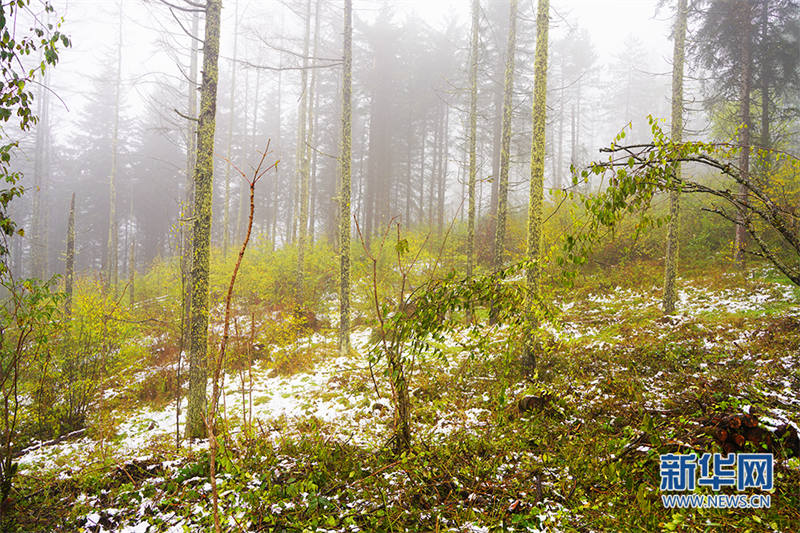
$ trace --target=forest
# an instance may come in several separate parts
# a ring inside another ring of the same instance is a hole
[[[5,0],[0,6],[0,532],[464,532],[800,531],[800,0]]]

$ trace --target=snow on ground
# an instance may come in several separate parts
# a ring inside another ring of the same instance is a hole
[[[354,354],[350,356],[329,356],[309,369],[289,375],[278,375],[270,369],[260,365],[254,366],[252,384],[246,372],[241,376],[235,373],[224,375],[219,412],[227,418],[234,434],[239,431],[243,414],[252,419],[257,431],[262,431],[275,441],[288,436],[300,437],[302,424],[312,420],[319,425],[322,432],[342,442],[371,449],[381,445],[388,437],[387,425],[391,422],[390,402],[384,389],[382,400],[378,400],[369,373],[368,353],[372,334],[368,329],[354,331],[351,337]],[[101,439],[94,430],[92,435],[32,449],[19,458],[20,468],[31,472],[56,471],[62,477],[67,477],[100,458],[126,461],[151,459],[155,444],[162,443],[161,449],[174,447],[176,428],[184,429],[187,404],[183,397],[178,419],[174,400],[160,410],[144,406],[132,412],[113,412],[110,416],[115,423]],[[453,431],[483,426],[489,412],[482,409],[471,409],[463,413],[440,413],[431,427],[419,428],[435,437],[443,437]],[[316,333],[284,349],[289,350],[326,348],[334,345],[334,340]],[[453,371],[469,354],[465,352],[448,360],[447,370]],[[183,449],[208,447],[206,440],[194,443],[182,443]],[[131,382],[139,382],[152,372],[144,372]],[[122,393],[118,388],[104,396],[113,397]],[[378,369],[373,369],[379,383],[383,378]]]
[[[242,383],[239,374],[225,375],[221,408],[236,432],[244,411],[248,417],[252,411],[253,423],[273,439],[300,434],[299,425],[313,419],[325,433],[341,441],[371,449],[385,441],[390,420],[387,398],[378,403],[369,373],[368,355],[372,332],[368,329],[359,329],[350,336],[356,356],[329,356],[308,370],[289,375],[278,375],[266,368],[256,366],[251,384],[246,374]],[[110,418],[117,423],[104,431],[93,430],[89,436],[33,449],[19,458],[22,471],[58,471],[62,477],[101,458],[129,460],[149,458],[154,441],[174,444],[176,427],[183,429],[186,400],[181,403],[181,417],[176,421],[175,401],[160,410],[144,406],[132,412],[114,412]],[[675,320],[679,323],[699,314],[722,311],[735,312],[749,311],[758,312],[777,301],[798,304],[795,289],[786,285],[762,283],[756,291],[740,288],[712,290],[682,282],[679,292],[679,313]],[[659,296],[617,287],[602,294],[594,294],[578,304],[591,306],[588,314],[613,316],[622,307],[628,310],[633,306],[637,309],[659,308]],[[440,439],[455,431],[478,431],[491,414],[484,409],[475,408],[460,412],[439,412],[429,427],[420,428],[430,439]],[[557,339],[583,339],[596,348],[612,347],[620,337],[601,340],[593,339],[600,331],[597,325],[568,320],[557,326],[546,326]],[[315,334],[283,349],[289,351],[335,346],[334,338]],[[439,367],[445,372],[453,372],[469,353],[462,352],[448,358],[447,364]],[[709,338],[702,339],[704,349],[714,348],[720,336],[709,330]],[[603,399],[596,383],[589,383],[582,394]],[[777,399],[788,407],[796,407],[796,395],[784,394]],[[582,317],[587,313],[568,301],[562,308]],[[109,400],[121,393],[119,389],[105,392],[104,397]],[[459,340],[455,337],[445,345],[456,348]],[[503,337],[502,328],[497,326],[491,334]],[[746,333],[734,342],[747,341],[750,332]],[[141,380],[153,371],[144,371],[136,380]],[[800,311],[799,304],[790,308],[790,312]],[[383,379],[375,368],[376,379]],[[204,447],[205,443],[199,442],[194,447]],[[776,396],[780,393],[764,392]]]

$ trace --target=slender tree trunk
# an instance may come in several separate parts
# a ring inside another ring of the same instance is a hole
[[[674,36],[672,87],[671,136],[673,142],[678,143],[682,141],[683,119],[683,87],[685,52],[685,43],[688,11],[687,0],[678,0],[678,8]],[[674,187],[670,192],[670,216],[665,257],[665,275],[663,303],[663,310],[665,314],[674,314],[677,297],[675,284],[677,268],[678,240],[678,230],[680,210],[680,191],[678,187]],[[676,163],[674,168],[676,183],[680,183],[681,175],[681,163]]]
[[[492,163],[492,176],[490,196],[490,219],[492,224],[491,228],[493,232],[496,232],[498,201],[502,152],[502,138],[504,114],[503,109],[505,90],[505,83],[500,83],[501,73],[504,81],[508,58],[498,53],[496,68],[496,85],[494,95],[494,117]],[[502,34],[504,30],[508,31],[508,28],[498,28],[497,31],[498,36]],[[501,44],[498,42],[498,50]]]
[[[213,159],[218,75],[221,0],[208,0],[206,7],[206,23],[204,43],[203,66],[198,133],[197,156],[194,174],[195,198],[193,233],[192,289],[189,370],[189,391],[186,434],[187,438],[203,438],[206,433],[205,421],[206,409],[209,303],[209,259],[214,163]]]
[[[39,90],[37,115],[39,119],[36,128],[36,134],[33,175],[34,179],[32,225],[32,267],[31,272],[33,277],[42,279],[46,277],[48,251],[47,242],[47,236],[48,230],[46,222],[47,205],[46,196],[48,167],[47,156],[49,149],[49,90],[47,89],[49,74],[49,69],[45,74],[45,79]]]
[[[192,249],[190,235],[190,226],[193,220],[194,188],[193,174],[196,160],[197,130],[197,90],[198,56],[199,50],[197,36],[198,38],[200,14],[195,11],[192,16],[192,21],[190,43],[190,57],[187,110],[190,118],[187,122],[187,141],[185,187],[184,203],[182,209],[180,224],[181,232],[181,263],[182,297],[180,351],[176,373],[176,379],[178,386],[176,401],[176,450],[180,445],[180,431],[179,426],[181,409],[180,404],[182,385],[182,377],[181,372],[183,351],[189,344],[188,340],[189,334],[187,326],[190,322],[192,285],[191,273],[192,269]]]
[[[123,4],[120,0],[119,7],[119,27],[117,57],[117,67],[115,85],[115,105],[112,138],[111,169],[109,179],[109,209],[107,251],[107,270],[106,274],[107,286],[111,287],[115,295],[118,287],[118,223],[116,215],[116,182],[118,167],[118,146],[121,91],[121,77],[123,14]]]
[[[562,58],[561,79],[560,100],[559,104],[558,125],[556,160],[554,176],[554,189],[559,190],[562,188],[563,178],[563,174],[562,170],[563,160],[564,116],[564,109],[566,105],[566,94],[564,86],[566,82],[563,65],[563,60]]]
[[[472,20],[470,66],[470,95],[468,153],[469,151],[468,201],[467,246],[467,264],[466,269],[468,278],[473,275],[475,239],[475,194],[477,170],[476,144],[477,140],[477,99],[479,39],[479,24],[480,0],[472,0]]]
[[[317,136],[318,138],[320,112],[313,112],[313,124],[308,125],[313,133],[310,137],[309,141],[314,148],[311,155],[311,166],[310,177],[311,181],[310,194],[309,233],[309,241],[312,246],[315,241],[315,232],[320,201],[318,200],[319,192],[318,165]],[[314,100],[313,109],[318,111],[320,103],[320,92],[317,88],[316,75],[316,68],[312,73],[312,85],[314,88]],[[315,37],[315,47],[314,55],[316,58],[318,51],[317,41]],[[318,25],[320,21],[316,21],[317,29],[315,35],[319,33]]]
[[[250,73],[246,70],[245,75],[242,122],[242,131],[239,146],[246,149],[247,145],[247,140],[250,135],[248,118],[249,116],[249,81]],[[243,186],[239,186],[238,203],[235,228],[233,233],[235,241],[239,241],[243,234],[243,220],[246,208],[247,196]]]
[[[509,30],[506,57],[506,66],[504,82],[503,115],[500,166],[500,176],[497,206],[497,217],[493,256],[493,263],[495,267],[501,266],[503,262],[505,244],[507,220],[508,187],[509,177],[511,131],[512,121],[512,102],[514,78],[516,39],[517,0],[510,0]]]
[[[135,240],[131,235],[130,244],[128,272],[129,277],[128,281],[129,291],[129,305],[132,309],[135,303]]]
[[[281,165],[277,166],[274,181],[275,187],[271,202],[272,208],[271,219],[271,250],[274,251],[277,241],[277,222],[279,207],[279,199],[278,188],[281,182]],[[276,148],[280,154],[282,147],[282,77],[283,73],[282,68],[283,64],[282,55],[278,66],[282,69],[278,72],[276,106],[277,128],[276,126],[277,139]],[[287,211],[290,199],[287,195]],[[284,26],[282,21],[281,27]]]
[[[419,170],[419,198],[417,208],[417,223],[422,224],[424,220],[424,197],[425,181],[424,176],[425,164],[426,142],[427,132],[426,123],[424,120],[421,127],[421,150]]]
[[[344,0],[343,74],[342,89],[342,152],[340,162],[341,189],[339,197],[340,205],[339,223],[340,227],[340,304],[339,349],[341,354],[346,355],[350,350],[350,268],[351,206],[351,171],[352,113],[352,0]]]
[[[749,159],[751,145],[750,122],[750,103],[752,76],[752,28],[750,14],[751,7],[749,2],[741,1],[740,6],[741,31],[740,38],[741,68],[740,91],[740,113],[741,119],[739,164],[742,181],[739,187],[739,193],[740,201],[746,204],[748,200],[748,188],[746,184],[750,174]],[[739,208],[737,223],[735,230],[734,250],[736,262],[743,268],[745,258],[744,251],[746,240],[746,220],[747,214],[745,208]]]
[[[235,116],[236,96],[236,83],[238,46],[239,2],[235,0],[234,5],[235,14],[233,35],[234,39],[233,50],[233,56],[231,62],[231,76],[230,95],[229,99],[230,105],[230,113],[228,122],[226,158],[230,161],[231,157],[233,124]],[[227,257],[231,234],[230,229],[230,198],[231,170],[230,165],[225,165],[223,209],[223,256]]]
[[[449,106],[445,104],[445,108],[443,120],[442,133],[442,156],[440,159],[440,168],[438,176],[437,191],[437,235],[441,237],[444,230],[444,212],[446,185],[448,169],[449,149],[448,139],[449,135]]]
[[[300,106],[300,118],[302,122],[298,140],[298,153],[300,157],[299,179],[300,185],[298,252],[298,260],[296,276],[297,298],[299,302],[303,301],[304,264],[308,233],[309,207],[310,159],[310,147],[313,135],[313,123],[312,108],[314,99],[313,90],[316,77],[313,73],[310,87],[308,82],[309,58],[311,27],[311,0],[307,0],[306,31],[304,45],[304,54],[301,85],[302,94]],[[315,30],[318,35],[319,27],[319,0],[317,0],[315,6],[315,13],[316,17]]]
[[[75,193],[73,192],[71,198],[68,222],[68,226],[66,244],[65,286],[65,314],[67,318],[71,317],[73,293],[74,273],[75,249]]]
[[[435,184],[438,180],[438,173],[440,172],[441,140],[441,120],[437,115],[435,124],[433,146],[433,159],[430,177],[427,183],[428,188],[427,223],[428,227],[432,230],[434,221],[434,210]]]
[[[765,179],[765,183],[769,183],[769,175],[771,163],[771,159],[770,106],[770,83],[772,75],[771,67],[772,61],[771,52],[768,40],[769,8],[770,4],[769,0],[762,0],[762,29],[761,40],[763,44],[760,61],[761,65],[761,138],[760,143],[763,150],[761,153],[760,162]]]

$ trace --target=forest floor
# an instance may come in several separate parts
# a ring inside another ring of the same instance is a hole
[[[341,358],[334,349],[334,332],[324,330],[279,348],[295,362],[278,368],[265,359],[257,360],[252,369],[226,374],[223,406],[228,429],[221,455],[218,482],[224,529],[231,531],[694,531],[799,531],[800,527],[800,452],[791,441],[766,436],[760,443],[746,442],[743,449],[775,451],[775,485],[769,510],[665,509],[659,492],[659,454],[678,451],[721,452],[711,427],[727,416],[751,413],[765,431],[800,425],[800,292],[768,269],[727,275],[715,269],[696,269],[681,277],[679,311],[666,319],[660,311],[659,266],[633,265],[601,278],[587,277],[559,293],[560,317],[547,327],[550,338],[539,360],[536,379],[525,378],[509,353],[505,327],[486,327],[498,350],[479,354],[464,350],[457,334],[444,346],[445,360],[418,360],[412,377],[413,451],[397,457],[387,447],[392,420],[388,390],[378,369],[371,373],[368,357],[369,331],[361,328],[353,333],[354,355]],[[147,340],[154,353],[164,352],[162,365],[140,373],[135,380],[106,391],[87,432],[70,439],[29,450],[22,458],[14,501],[20,531],[205,531],[212,526],[206,442],[176,444],[176,404],[158,385],[175,372],[174,350],[157,338]],[[535,395],[535,404],[520,412],[519,399]]]

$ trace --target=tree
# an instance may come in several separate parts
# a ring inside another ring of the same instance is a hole
[[[342,89],[342,124],[340,165],[339,222],[340,290],[339,351],[344,355],[350,352],[350,271],[351,203],[351,161],[352,131],[352,0],[344,0],[343,68]]]
[[[109,208],[108,231],[106,258],[106,286],[111,287],[116,295],[118,283],[118,222],[116,214],[116,208],[117,196],[116,185],[118,166],[119,121],[121,94],[121,83],[123,15],[123,2],[119,1],[119,21],[117,51],[117,64],[115,84],[115,96],[114,117],[111,152],[111,165],[109,177]]]
[[[75,257],[75,193],[72,193],[69,212],[66,245],[65,276],[65,315],[68,319],[71,315],[71,310],[73,295],[74,267]]]
[[[234,35],[233,56],[231,61],[230,110],[227,133],[227,153],[226,158],[231,161],[231,153],[233,125],[236,113],[236,95],[237,83],[236,83],[239,24],[239,2],[237,0],[233,3],[235,7],[233,37]],[[226,165],[225,170],[223,208],[223,255],[227,257],[231,234],[230,223],[230,190],[231,174],[230,165]]]
[[[0,343],[0,439],[0,521],[5,516],[6,504],[11,491],[13,478],[17,471],[12,446],[17,436],[16,428],[19,405],[18,379],[21,371],[36,354],[38,347],[47,340],[48,326],[56,320],[55,301],[46,286],[42,286],[33,281],[18,283],[12,277],[7,263],[8,249],[7,238],[0,240],[0,282],[10,295],[0,309],[3,333]],[[31,12],[30,0],[20,0],[10,3],[0,3],[0,32],[6,37],[0,40],[0,77],[3,81],[0,91],[0,121],[7,122],[13,117],[16,124],[22,131],[28,131],[39,119],[32,109],[35,97],[30,88],[49,66],[55,66],[58,61],[58,46],[70,47],[70,40],[58,30],[61,24],[41,23],[36,13]],[[8,139],[4,130],[0,148],[0,179],[5,181],[6,187],[0,190],[0,231],[6,238],[20,233],[15,222],[9,217],[9,203],[24,192],[18,183],[22,175],[11,170],[12,153],[17,143]],[[14,24],[20,13],[31,15],[35,23],[29,32],[15,31],[13,39],[6,23]],[[29,68],[23,67],[26,57],[41,51],[40,59]],[[52,6],[47,1],[43,6],[46,14],[54,12]]]
[[[754,137],[751,109],[754,91],[761,87],[762,121],[761,143],[771,143],[769,120],[770,100],[798,84],[797,24],[800,8],[795,0],[705,0],[698,3],[699,26],[692,51],[698,65],[708,70],[712,76],[713,93],[709,99],[712,106],[731,98],[737,102],[738,115],[735,120],[742,149],[739,153],[738,167],[745,178],[751,171],[750,150]],[[734,251],[738,263],[743,263],[747,231],[744,219],[748,210],[742,209],[735,224]],[[741,185],[738,193],[746,204],[746,190]],[[761,151],[768,161],[770,151]]]
[[[304,41],[304,52],[301,87],[302,93],[300,104],[299,122],[298,143],[298,171],[300,186],[298,249],[298,260],[296,278],[298,302],[303,300],[303,274],[308,232],[309,208],[310,154],[313,137],[313,114],[314,92],[316,80],[316,70],[312,76],[311,84],[308,88],[309,49],[310,45],[311,0],[308,0],[306,19],[306,33]],[[320,2],[317,0],[315,6],[314,54],[316,54],[318,43],[320,9]]]
[[[794,284],[800,286],[800,234],[798,234],[795,211],[800,198],[800,185],[796,181],[778,189],[769,189],[766,177],[746,172],[729,162],[739,158],[739,152],[746,148],[734,143],[688,142],[675,142],[662,132],[657,120],[650,118],[653,142],[644,144],[621,145],[624,133],[619,134],[610,147],[600,151],[610,154],[608,160],[592,163],[582,174],[610,175],[609,187],[596,195],[582,199],[590,220],[580,234],[568,236],[565,245],[567,258],[578,264],[582,263],[599,235],[599,228],[614,228],[627,213],[640,212],[642,218],[638,228],[645,227],[653,222],[648,210],[655,194],[677,189],[682,193],[693,193],[703,195],[707,201],[703,209],[732,222],[741,222],[747,234],[757,246],[756,250],[741,249],[746,252],[770,262]],[[675,170],[676,164],[686,162],[697,163],[718,171],[730,179],[721,183],[706,183],[679,175]],[[800,159],[782,154],[784,161],[793,175],[800,173]],[[731,180],[737,189],[731,191]]]
[[[493,255],[493,263],[496,268],[502,265],[504,252],[507,220],[508,187],[509,175],[512,116],[512,103],[514,76],[516,42],[517,0],[510,0],[509,17],[509,25],[506,56],[506,64],[504,82],[502,135],[500,161],[500,170],[497,209],[497,216]]]
[[[674,38],[672,82],[671,135],[672,141],[678,143],[682,141],[683,119],[683,85],[688,6],[686,0],[678,0]],[[665,274],[663,304],[663,312],[668,315],[675,311],[676,294],[675,283],[676,277],[678,241],[677,237],[680,208],[680,192],[675,188],[669,192],[670,204],[670,216],[665,256]],[[681,165],[679,161],[675,166],[676,178],[678,182],[681,178]]]
[[[470,96],[469,119],[469,138],[468,142],[469,162],[468,191],[468,218],[467,241],[467,262],[466,271],[468,278],[473,272],[475,237],[475,197],[477,166],[476,148],[477,134],[478,69],[479,20],[480,6],[480,0],[472,0],[472,18],[470,64]]]
[[[47,86],[49,71],[46,71],[43,84],[39,87],[37,113],[39,120],[36,130],[34,161],[34,179],[32,225],[33,232],[32,247],[32,275],[40,279],[44,279],[46,275],[48,252],[47,236],[48,232],[47,218],[47,196],[45,192],[48,186],[50,140],[49,100],[50,90]]]
[[[193,250],[192,273],[192,293],[190,326],[189,383],[186,436],[190,438],[202,438],[206,433],[205,423],[207,376],[210,238],[214,165],[213,158],[214,147],[219,51],[221,0],[208,0],[205,9],[205,28],[202,78],[199,113],[196,162],[194,172],[195,199],[192,244]]]
[[[526,309],[530,317],[533,315],[533,308],[539,296],[541,251],[542,243],[542,222],[544,179],[546,109],[549,13],[549,0],[539,0],[537,11],[537,34],[534,67],[535,79],[534,83],[532,120],[533,126],[530,168],[530,185],[526,256],[529,262],[527,269],[527,286]],[[532,352],[528,346],[528,359],[532,359]]]

